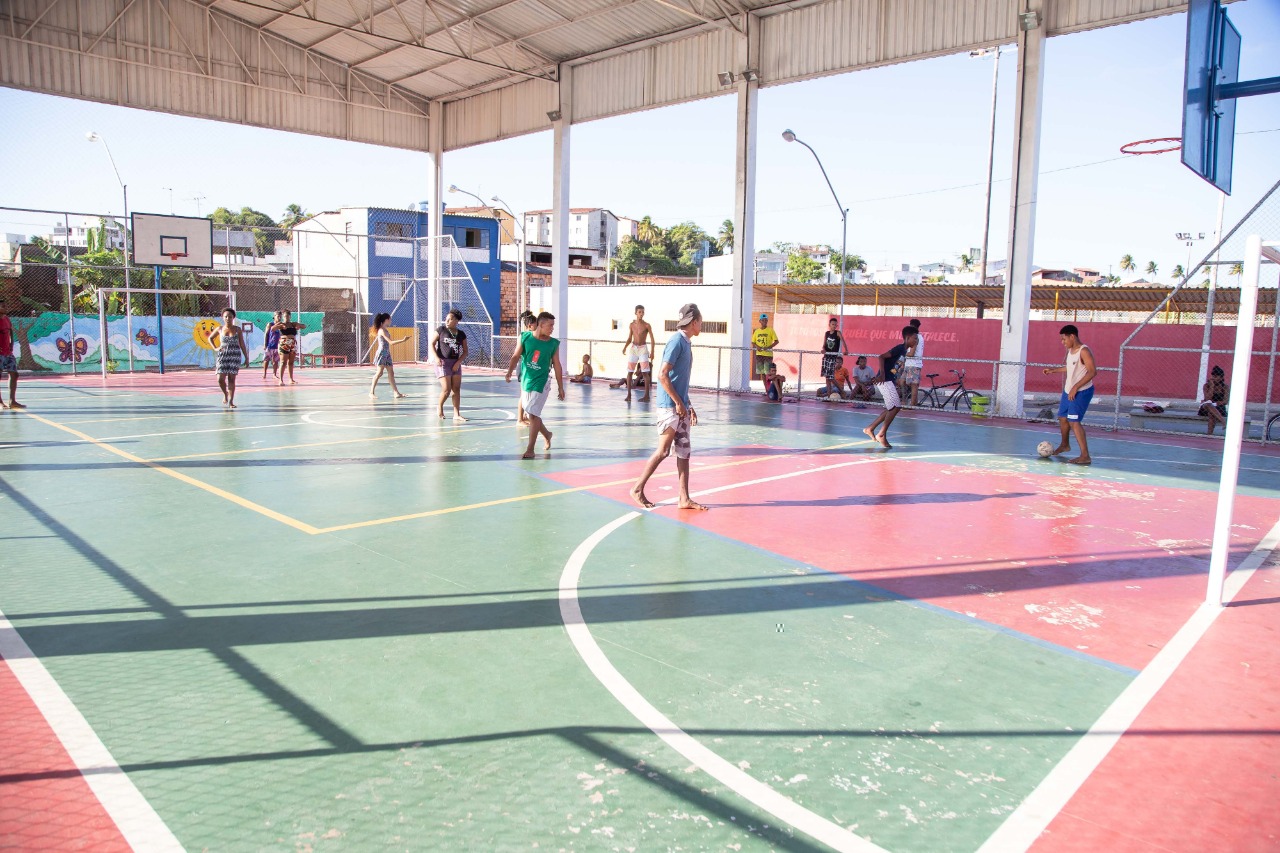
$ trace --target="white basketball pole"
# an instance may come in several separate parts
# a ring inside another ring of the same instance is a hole
[[[1230,386],[1228,415],[1224,431],[1224,448],[1205,603],[1222,607],[1227,564],[1230,548],[1231,522],[1241,454],[1248,400],[1249,372],[1252,352],[1261,258],[1264,250],[1260,235],[1251,235],[1246,240],[1238,315],[1236,339]],[[1280,262],[1280,252],[1267,246],[1268,257]]]

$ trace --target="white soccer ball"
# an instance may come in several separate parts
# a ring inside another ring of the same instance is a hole
[[[1052,455],[1054,448],[1053,444],[1048,441],[1042,441],[1037,446],[1037,451],[1040,457],[1046,458]]]

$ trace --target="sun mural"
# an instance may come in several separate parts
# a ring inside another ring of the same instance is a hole
[[[201,319],[194,324],[192,334],[194,341],[199,347],[210,350],[215,350],[219,348],[221,343],[219,333],[214,338],[214,342],[210,342],[210,335],[218,332],[221,327],[220,321],[209,319]]]

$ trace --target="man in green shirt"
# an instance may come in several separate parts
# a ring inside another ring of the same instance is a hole
[[[559,341],[551,336],[555,320],[553,315],[545,311],[538,315],[535,331],[522,333],[518,345],[509,362],[505,380],[509,383],[518,363],[522,367],[521,390],[521,404],[530,426],[528,444],[522,459],[533,459],[536,439],[539,434],[544,436],[546,450],[550,451],[553,434],[545,426],[541,414],[550,391],[547,381],[549,373],[554,373],[558,391],[558,399],[563,401],[565,397],[562,369],[558,354]]]

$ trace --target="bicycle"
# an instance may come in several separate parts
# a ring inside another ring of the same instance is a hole
[[[978,392],[966,388],[964,384],[965,371],[953,369],[949,371],[957,376],[956,382],[938,385],[934,379],[941,374],[935,373],[927,374],[931,388],[919,391],[917,407],[922,408],[944,409],[951,405],[957,412],[962,404],[967,409],[972,409],[974,405],[974,398],[981,396]],[[943,394],[948,387],[954,389],[943,400]]]

